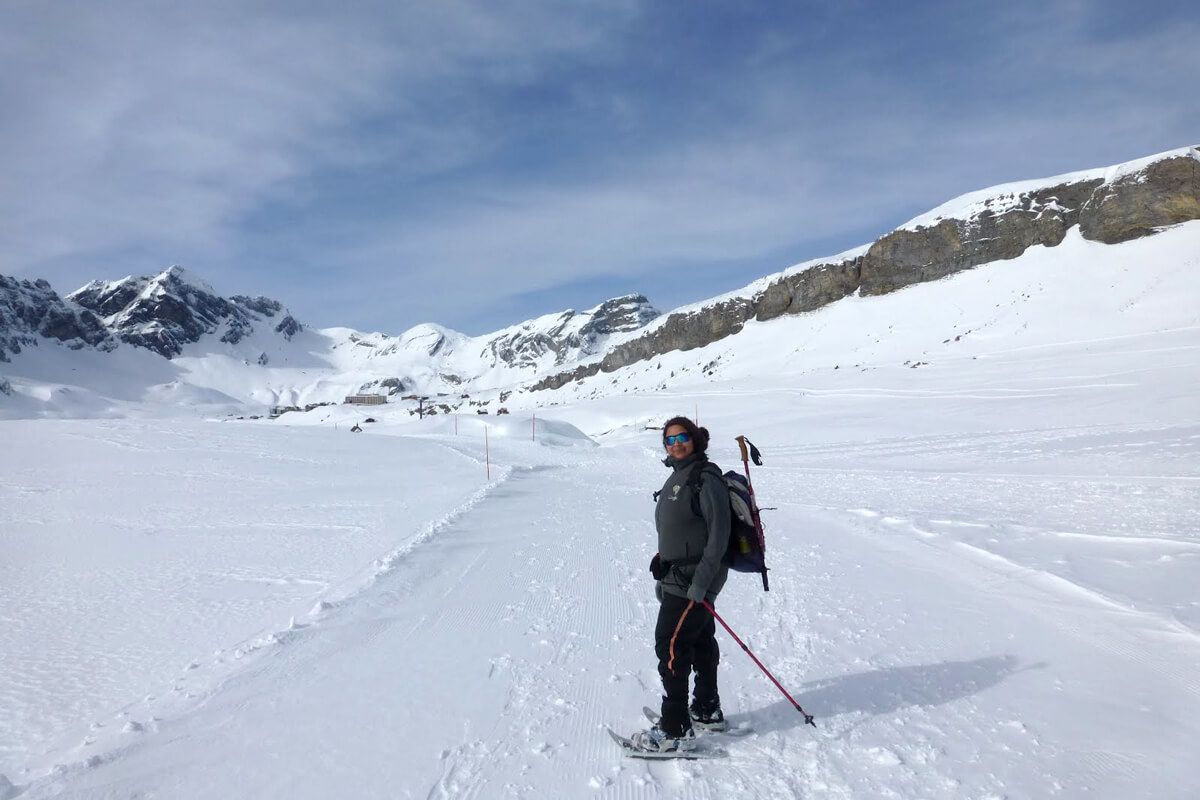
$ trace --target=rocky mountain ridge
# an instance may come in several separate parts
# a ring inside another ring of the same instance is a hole
[[[64,301],[45,280],[25,281],[0,275],[0,362],[6,362],[26,348],[37,347],[41,339],[58,341],[73,349],[89,347],[110,351],[117,346],[117,342],[103,323],[93,312]]]
[[[1053,247],[1061,243],[1069,229],[1077,225],[1085,239],[1111,245],[1152,234],[1164,227],[1200,218],[1200,147],[1189,147],[1109,168],[977,192],[950,203],[883,236],[864,248],[830,259],[814,261],[761,280],[738,293],[666,315],[641,336],[620,343],[599,360],[541,378],[531,389],[553,389],[600,372],[611,372],[667,352],[699,348],[738,332],[751,318],[760,321],[810,311],[853,294],[881,295],[988,263],[1015,258],[1034,245]],[[950,216],[937,216],[937,210],[945,210]]]
[[[0,286],[0,359],[46,339],[55,339],[74,349],[97,347],[110,351],[123,344],[169,359],[221,354],[261,366],[312,363],[303,351],[330,352],[344,347],[342,355],[331,358],[326,368],[348,367],[364,377],[357,390],[393,394],[411,392],[456,393],[486,370],[517,381],[603,352],[610,337],[636,330],[660,315],[644,296],[632,295],[611,299],[592,309],[545,315],[481,337],[472,337],[432,324],[421,324],[396,337],[341,329],[318,330],[301,345],[289,348],[288,343],[305,329],[280,302],[265,297],[219,296],[211,286],[181,266],[173,266],[157,275],[91,282],[61,299],[46,281],[31,282],[5,278]]]
[[[93,281],[67,296],[67,300],[95,314],[116,339],[133,346],[146,348],[168,358],[180,355],[185,345],[199,342],[205,334],[218,334],[221,342],[236,344],[255,330],[255,323],[274,323],[273,331],[289,340],[304,327],[278,302],[265,297],[236,296],[223,299],[209,286],[178,266],[173,266],[154,277],[128,277],[118,281]]]
[[[597,354],[608,337],[616,333],[624,333],[641,329],[660,314],[643,295],[628,295],[606,301],[596,308],[583,312],[570,310],[513,327],[487,337],[486,351],[490,353],[494,364],[502,363],[514,366],[534,366],[546,356],[552,354],[554,366]]]
[[[419,325],[396,337],[337,329],[322,331],[326,346],[347,354],[359,386],[386,388],[388,392],[458,393],[476,386],[531,390],[552,389],[601,372],[609,373],[668,352],[693,350],[739,332],[746,322],[808,312],[851,295],[881,295],[988,263],[1015,258],[1032,246],[1056,247],[1073,226],[1088,240],[1110,244],[1152,234],[1166,226],[1200,218],[1200,149],[1191,147],[1112,167],[999,187],[962,196],[857,249],[829,258],[812,261],[761,279],[740,290],[662,315],[641,294],[615,298],[589,310],[545,315],[484,336],[470,337],[433,324]],[[179,266],[154,276],[92,282],[61,299],[46,282],[0,278],[0,361],[47,338],[74,348],[113,349],[121,342],[174,360],[191,344],[210,341],[209,351],[231,351],[253,334],[276,341],[281,353],[304,328],[278,301],[263,297],[220,297],[212,288]],[[257,364],[267,366],[265,352]]]

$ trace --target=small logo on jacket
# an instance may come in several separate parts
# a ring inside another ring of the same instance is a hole
[[[672,501],[676,501],[682,488],[682,485],[678,484],[673,486],[671,495],[669,499]]]

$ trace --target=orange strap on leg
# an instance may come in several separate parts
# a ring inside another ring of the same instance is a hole
[[[688,604],[681,615],[670,640],[669,645],[669,658],[667,666],[668,670],[674,673],[673,664],[675,656],[675,644],[680,630],[688,614],[695,604],[694,601],[689,600]]]

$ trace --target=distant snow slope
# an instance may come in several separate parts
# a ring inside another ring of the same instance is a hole
[[[669,388],[682,380],[724,379],[741,382],[750,389],[768,375],[791,374],[800,384],[841,381],[846,370],[869,371],[895,366],[953,371],[974,360],[998,357],[1009,352],[1057,347],[1087,349],[1095,341],[1196,329],[1200,324],[1200,222],[1190,222],[1149,237],[1111,246],[1085,241],[1075,230],[1056,248],[1034,247],[1018,258],[881,296],[851,297],[809,313],[763,322],[749,321],[740,333],[698,350],[671,353],[609,374],[602,373],[551,391],[514,395],[509,407],[531,402],[562,402],[611,394]]]

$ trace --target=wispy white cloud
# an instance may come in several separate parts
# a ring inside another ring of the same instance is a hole
[[[0,160],[0,261],[7,271],[25,272],[53,258],[143,247],[165,255],[180,246],[201,256],[236,251],[235,230],[247,215],[304,188],[304,180],[330,168],[369,168],[384,159],[407,160],[413,173],[471,162],[490,147],[468,128],[435,127],[434,103],[454,104],[454,96],[437,97],[494,60],[518,78],[548,53],[587,46],[591,36],[584,13],[539,13],[536,5],[510,17],[487,11],[487,5],[462,2],[308,4],[226,3],[23,3],[0,10],[0,105],[10,111],[0,117],[4,153]],[[385,115],[399,121],[395,137],[370,134],[371,119]]]
[[[310,22],[239,14],[235,18],[185,17],[162,6],[130,7],[74,3],[25,5],[25,18],[4,26],[8,38],[22,40],[16,54],[7,46],[0,101],[21,113],[4,116],[0,131],[7,146],[0,168],[6,191],[0,207],[6,262],[20,266],[58,257],[129,247],[220,242],[232,224],[307,170],[306,162],[344,118],[372,100],[364,86],[378,87],[388,57],[377,48],[358,48]]]
[[[468,201],[433,219],[421,218],[328,256],[388,287],[397,323],[439,311],[423,300],[450,285],[472,289],[454,291],[455,312],[461,320],[482,312],[504,295],[545,289],[590,275],[636,277],[658,270],[674,270],[682,284],[688,281],[686,264],[739,260],[794,244],[798,259],[826,254],[804,249],[804,243],[869,231],[869,237],[843,240],[846,247],[861,243],[958,194],[999,183],[1095,166],[1185,144],[1177,138],[1188,113],[1143,89],[1163,79],[1155,72],[1169,62],[1176,77],[1195,70],[1200,61],[1186,45],[1195,27],[1152,32],[1144,39],[1100,44],[1062,25],[1026,20],[1021,33],[991,42],[974,54],[980,74],[943,76],[950,86],[928,85],[908,74],[877,71],[870,60],[855,70],[852,51],[837,54],[848,71],[824,84],[795,75],[788,60],[772,68],[770,54],[758,58],[759,72],[737,99],[738,116],[674,142],[658,141],[576,181],[513,177],[498,188],[476,187]],[[1155,63],[1138,63],[1135,54],[1160,53]],[[977,97],[962,101],[975,81],[982,87]],[[1136,135],[1156,126],[1162,131],[1157,138]],[[786,52],[776,35],[773,48]]]
[[[220,2],[172,7],[126,0],[105,4],[16,2],[0,13],[0,159],[0,272],[49,277],[65,291],[94,277],[154,270],[182,260],[223,290],[273,293],[311,321],[395,330],[428,318],[467,329],[517,298],[602,278],[627,279],[631,287],[694,267],[788,251],[795,261],[822,255],[812,243],[856,245],[955,195],[996,183],[1094,166],[1190,143],[1200,118],[1187,93],[1200,71],[1196,15],[1124,28],[1108,3],[1006,4],[983,11],[952,3],[883,18],[871,4],[812,4],[802,20],[740,10],[735,20],[635,3],[366,2],[269,4]],[[661,305],[697,298],[654,297]]]

